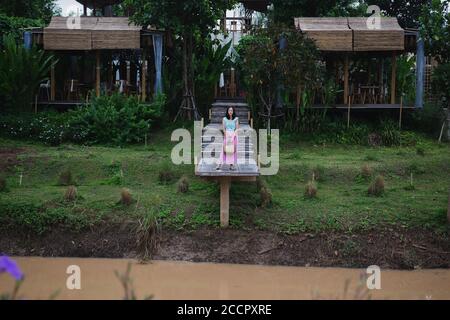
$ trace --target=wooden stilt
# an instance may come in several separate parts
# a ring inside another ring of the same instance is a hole
[[[51,101],[55,101],[56,90],[55,75],[55,67],[53,64],[51,67],[50,81],[51,83],[51,95],[50,99]]]
[[[400,97],[400,102],[399,117],[399,129],[401,129],[402,125],[402,117],[403,101],[403,96]]]
[[[348,102],[349,88],[349,59],[348,54],[345,55],[344,68],[344,104],[347,104]]]
[[[147,91],[146,93],[147,81],[147,63],[145,51],[144,49],[143,59],[142,72],[142,80],[141,84],[142,88],[142,101],[144,102],[146,101]]]
[[[108,72],[108,87],[111,92],[113,91],[114,80],[113,69],[113,58],[111,52],[108,56],[109,59],[108,63],[109,67]]]
[[[231,182],[230,177],[223,177],[221,178],[220,179],[220,219],[221,227],[228,227],[229,225],[229,191]]]
[[[392,56],[392,61],[391,80],[391,104],[395,104],[396,98],[396,73],[397,61],[395,53],[393,53]]]
[[[126,77],[127,85],[131,84],[131,62],[129,61],[126,62],[127,67],[126,72]]]
[[[351,102],[351,98],[349,97],[347,98],[348,102],[348,106],[347,119],[347,128],[349,128],[350,122],[350,118]]]
[[[100,86],[100,70],[101,72],[100,63],[100,52],[98,49],[96,52],[96,96],[99,97],[101,93]]]

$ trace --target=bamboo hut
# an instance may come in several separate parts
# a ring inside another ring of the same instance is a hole
[[[323,54],[328,70],[333,69],[335,73],[336,83],[343,90],[339,100],[332,107],[339,108],[358,108],[362,109],[375,108],[394,108],[421,107],[423,102],[419,98],[414,101],[409,101],[409,105],[402,105],[402,93],[396,91],[397,63],[397,57],[403,53],[410,52],[415,49],[419,54],[422,45],[417,32],[402,29],[399,25],[396,18],[386,17],[380,17],[373,26],[371,19],[364,17],[340,17],[334,18],[310,17],[294,18],[295,28],[315,41],[318,48]],[[417,83],[418,83],[417,92],[421,90],[420,86],[422,82],[419,78],[421,73],[419,61],[424,57],[418,54]],[[331,107],[319,102],[314,105],[317,107]],[[365,60],[364,70],[360,70],[361,60]]]
[[[51,71],[49,83],[43,85],[47,90],[46,94],[40,93],[36,104],[60,105],[67,106],[84,103],[89,100],[92,91],[97,96],[104,94],[110,94],[115,91],[138,96],[140,100],[146,102],[151,94],[161,91],[162,87],[161,82],[163,39],[164,31],[153,28],[142,28],[131,23],[128,17],[112,17],[83,16],[79,17],[53,17],[48,26],[40,30],[32,30],[34,44],[53,54],[58,58],[59,62]],[[88,6],[93,1],[84,1]]]

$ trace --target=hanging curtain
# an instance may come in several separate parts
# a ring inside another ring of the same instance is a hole
[[[23,33],[24,39],[24,47],[27,49],[31,49],[32,45],[32,33],[30,31],[26,31]]]
[[[220,75],[219,83],[219,87],[222,88],[225,86],[224,75],[223,71]]]
[[[154,34],[153,37],[154,59],[156,72],[155,85],[155,94],[162,93],[162,56],[163,38],[161,34]]]

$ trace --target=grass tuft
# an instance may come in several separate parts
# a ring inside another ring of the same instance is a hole
[[[187,193],[189,190],[189,181],[186,176],[184,176],[180,178],[177,184],[177,189],[179,193]]]
[[[260,190],[261,206],[262,207],[264,208],[270,206],[272,203],[272,195],[271,191],[267,186],[263,186]]]
[[[65,169],[61,172],[60,173],[58,179],[58,185],[61,186],[66,186],[75,185],[71,170],[69,169]]]
[[[159,241],[160,227],[157,219],[155,214],[152,211],[145,214],[143,218],[138,221],[138,226],[136,230],[136,243],[137,247],[138,255],[141,261],[146,261],[150,260],[157,249]]]
[[[373,172],[372,168],[367,164],[364,164],[361,168],[361,177],[365,179],[365,180],[369,180],[372,176]]]
[[[72,202],[76,200],[77,198],[77,188],[74,186],[69,186],[66,190],[64,196],[64,200],[68,202]]]
[[[121,191],[121,199],[120,201],[122,205],[129,206],[133,203],[133,198],[131,193],[129,189],[123,188]]]
[[[305,188],[305,192],[304,193],[305,197],[310,198],[316,198],[317,196],[318,188],[317,190],[317,185],[314,181],[310,181],[306,184]]]
[[[379,174],[371,184],[368,189],[368,194],[374,196],[382,196],[385,190],[385,181],[383,176],[380,175]]]

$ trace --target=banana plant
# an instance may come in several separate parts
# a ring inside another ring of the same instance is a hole
[[[3,108],[13,111],[25,111],[30,110],[30,103],[32,102],[40,83],[48,79],[48,76],[51,66],[57,63],[52,55],[47,55],[45,52],[34,47],[27,49],[21,44],[17,44],[13,35],[4,35],[2,40],[3,48],[0,54],[0,94],[5,102]]]

